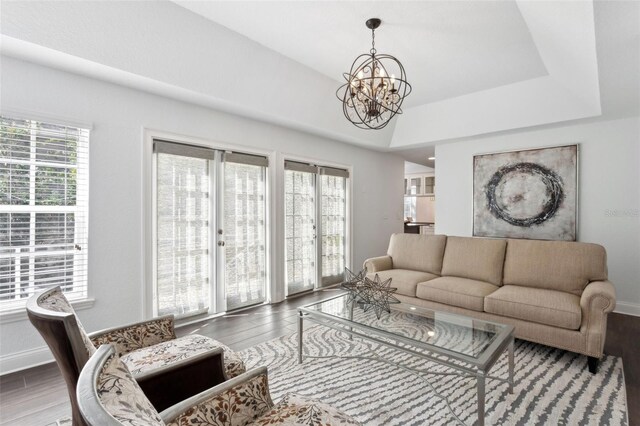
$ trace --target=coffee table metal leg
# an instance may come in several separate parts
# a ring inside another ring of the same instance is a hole
[[[349,311],[349,318],[352,322],[353,320],[353,314],[355,301],[354,300],[351,304],[350,302]],[[349,339],[352,340],[353,340],[353,334],[351,333],[349,333]],[[349,327],[349,331],[353,331],[353,327]]]
[[[303,360],[303,316],[302,312],[299,312],[298,325],[298,363],[301,364]]]
[[[514,337],[512,337],[508,347],[508,357],[509,379],[509,392],[513,394],[514,380]]]
[[[484,372],[479,372],[476,377],[477,379],[477,388],[478,410],[478,417],[477,426],[484,426],[485,412],[485,376]]]

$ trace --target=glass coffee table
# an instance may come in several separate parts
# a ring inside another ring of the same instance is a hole
[[[455,374],[476,378],[477,384],[478,425],[484,425],[485,409],[485,384],[487,378],[508,382],[509,392],[513,393],[514,359],[514,326],[479,320],[461,315],[437,311],[404,303],[391,305],[391,314],[384,312],[379,320],[372,309],[366,312],[353,303],[349,302],[346,293],[334,297],[298,308],[299,313],[298,328],[298,362],[302,363],[305,356],[303,328],[305,319],[339,331],[345,332],[349,339],[356,337],[392,348],[419,358],[427,359],[455,370]],[[440,395],[423,374],[449,375],[453,373],[418,370],[374,356],[370,357],[418,374],[445,403],[456,420],[463,424],[444,396]],[[490,370],[505,351],[508,355],[508,379],[489,376]],[[361,354],[346,354],[341,358],[367,358]],[[310,358],[318,358],[314,356],[305,355]]]

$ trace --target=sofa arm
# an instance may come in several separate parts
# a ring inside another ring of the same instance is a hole
[[[393,268],[392,257],[388,256],[383,256],[371,258],[364,261],[363,267],[366,268],[368,273],[388,270]]]
[[[589,315],[590,312],[596,311],[600,311],[604,313],[609,313],[615,308],[616,302],[616,294],[615,289],[612,283],[608,281],[595,281],[588,284],[582,294],[580,302],[583,315]]]
[[[587,351],[590,356],[601,358],[606,337],[607,323],[607,314],[611,312],[615,308],[616,302],[616,296],[615,289],[612,283],[608,281],[595,281],[588,284],[582,294],[580,301],[582,316],[582,322],[581,331],[586,333],[586,339]]]
[[[118,327],[111,328],[88,334],[94,346],[99,346],[105,344],[113,344],[118,355],[121,356],[134,350],[175,339],[174,321],[173,314],[148,320]]]

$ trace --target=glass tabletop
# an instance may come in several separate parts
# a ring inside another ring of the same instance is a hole
[[[404,303],[391,305],[391,313],[383,312],[379,320],[372,308],[365,312],[361,306],[346,302],[348,295],[344,294],[299,308],[302,312],[328,320],[332,319],[344,325],[374,333],[379,332],[382,337],[398,337],[407,344],[428,349],[440,349],[474,359],[480,358],[499,339],[506,339],[512,334],[513,326],[484,321],[461,315],[437,311]]]

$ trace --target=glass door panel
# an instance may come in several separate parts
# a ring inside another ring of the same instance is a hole
[[[287,296],[314,289],[316,285],[316,218],[315,195],[315,173],[293,170],[285,170],[285,247]]]
[[[410,179],[410,183],[409,194],[414,195],[421,194],[421,186],[422,180],[421,176],[416,178],[412,178]]]
[[[224,166],[223,234],[219,236],[224,242],[224,281],[226,296],[226,309],[231,310],[264,302],[267,278],[266,255],[266,167],[262,166],[225,161]]]
[[[210,261],[209,254],[210,232],[210,188],[211,164],[210,160],[160,152],[157,156],[157,187],[156,222],[157,226],[156,269],[156,307],[158,315],[173,314],[177,316],[195,315],[209,311],[210,297]]]
[[[321,286],[327,286],[341,282],[343,279],[346,256],[345,252],[346,244],[346,177],[323,174],[320,177],[320,201],[321,207],[320,212],[322,237],[321,252]]]

